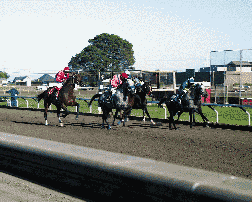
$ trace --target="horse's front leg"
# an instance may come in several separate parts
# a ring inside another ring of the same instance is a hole
[[[145,109],[143,109],[143,122],[145,122],[145,117],[146,119],[145,114]]]
[[[178,111],[178,118],[177,120],[178,122],[181,115],[183,112],[184,111]]]
[[[62,104],[61,107],[62,109],[63,107],[63,109],[65,112],[65,114],[61,117],[65,118],[69,113],[70,115],[70,112],[67,108],[67,107]]]
[[[118,114],[118,110],[119,111],[117,108],[116,111],[113,117],[113,120],[112,125],[114,125],[115,120]]]
[[[48,123],[47,118],[48,106],[49,108],[48,103],[44,105],[45,107],[44,116],[45,120],[45,124],[47,127]]]
[[[110,130],[111,128],[111,127],[108,122],[106,117],[105,121],[108,126],[108,128],[106,129]]]
[[[144,106],[146,107],[142,110],[145,111],[150,120],[150,121],[154,126],[156,124],[151,118],[149,113],[147,109],[147,106]]]
[[[208,123],[209,125],[209,120],[208,119],[202,112],[202,111],[199,110],[199,114],[200,114],[203,120],[206,127],[210,127],[209,126]]]
[[[192,111],[189,112],[190,120],[190,128],[192,128]]]
[[[61,107],[59,106],[57,106],[57,118],[58,116],[60,126],[63,127],[64,126],[62,120],[60,118],[60,111]]]
[[[118,125],[120,125],[123,120],[124,122],[122,112],[120,109],[120,118],[118,119],[120,119],[117,124]]]

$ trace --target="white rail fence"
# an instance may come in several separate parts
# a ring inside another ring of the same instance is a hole
[[[250,108],[252,108],[252,106],[250,105],[245,105],[227,104],[218,104],[210,103],[212,104],[206,103],[202,103],[202,106],[207,106],[211,109],[216,113],[216,123],[220,122],[219,121],[219,114],[217,110],[214,107],[218,106],[223,107],[235,107],[239,108],[244,111],[244,112],[248,114],[248,123],[249,127],[251,125],[251,121],[250,114],[245,108],[245,107]],[[28,99],[36,99],[36,97],[31,97],[17,96],[17,98],[21,98],[25,100],[26,102],[27,108],[29,108],[29,103]],[[167,117],[167,109],[164,105],[163,107],[164,111],[164,119],[168,118]],[[151,104],[157,104],[160,102],[158,101],[149,101],[146,103]],[[76,98],[78,100],[82,100],[89,101],[92,99],[82,98]],[[11,102],[9,98],[7,101],[7,106],[11,106]],[[90,111],[88,112],[92,113],[92,105],[90,107]],[[98,109],[99,113],[101,113],[101,109],[99,106]],[[8,97],[12,97],[10,96],[1,96],[6,98]],[[77,107],[76,105],[75,112],[77,112]],[[37,108],[39,108],[39,102],[37,105]],[[17,101],[17,108],[18,106],[18,99]],[[51,111],[51,107],[50,105],[50,109]],[[97,99],[94,100],[97,101]]]

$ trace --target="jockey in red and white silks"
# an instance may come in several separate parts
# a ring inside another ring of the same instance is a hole
[[[110,82],[113,88],[117,88],[118,85],[122,84],[121,75],[122,74],[116,74],[118,75],[114,75],[112,80]]]
[[[69,77],[69,67],[65,67],[64,70],[60,70],[56,75],[55,78],[56,76],[56,82],[57,82],[61,83],[66,81]],[[51,94],[54,90],[55,89],[57,90],[56,97],[57,99],[58,97],[59,92],[62,87],[58,87],[56,86],[48,93]]]

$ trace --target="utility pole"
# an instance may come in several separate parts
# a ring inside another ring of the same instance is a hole
[[[239,84],[240,82],[239,86],[240,84],[239,90],[240,88],[239,97],[239,106],[241,103],[240,104],[241,96],[241,77],[242,63],[242,50],[240,50],[240,71]]]

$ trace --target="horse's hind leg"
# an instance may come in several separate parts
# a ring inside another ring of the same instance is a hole
[[[75,119],[78,120],[79,110],[80,106],[79,103],[76,102],[77,110],[77,114]]]
[[[45,108],[44,115],[45,121],[45,125],[48,125],[47,116],[48,108],[49,106],[47,102],[44,106]],[[44,102],[45,102],[45,101],[44,100]]]

